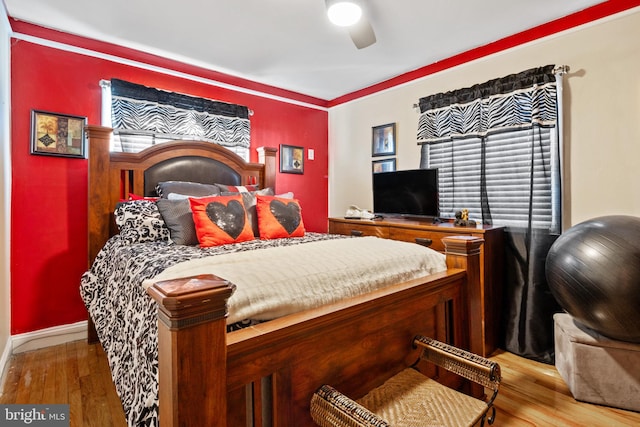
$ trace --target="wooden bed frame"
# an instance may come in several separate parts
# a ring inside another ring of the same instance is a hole
[[[322,384],[329,383],[346,394],[356,397],[395,374],[417,359],[418,352],[410,347],[414,335],[421,334],[476,352],[481,351],[474,330],[481,321],[470,289],[480,290],[479,249],[483,239],[458,236],[444,239],[447,256],[447,271],[319,308],[298,313],[230,333],[226,332],[226,302],[233,290],[227,281],[211,275],[156,283],[147,292],[158,302],[159,356],[159,416],[163,426],[313,426],[309,413],[309,402],[314,391]],[[116,232],[113,219],[114,205],[129,193],[143,194],[144,170],[160,161],[179,156],[201,156],[214,159],[237,170],[246,184],[257,181],[261,187],[275,187],[276,148],[259,149],[260,164],[245,162],[226,148],[203,142],[186,142],[166,143],[136,154],[108,152],[111,129],[97,126],[88,126],[89,178],[89,264],[93,260],[108,238]],[[441,376],[441,381],[460,384],[456,378]],[[89,318],[90,339],[96,337]],[[472,394],[482,394],[484,390],[472,389]]]

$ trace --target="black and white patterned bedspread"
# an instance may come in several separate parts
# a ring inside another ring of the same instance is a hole
[[[164,241],[130,244],[123,242],[119,236],[112,237],[98,255],[90,270],[83,275],[80,290],[82,298],[96,326],[99,338],[108,358],[114,382],[130,426],[157,426],[158,396],[157,306],[141,285],[143,281],[154,277],[165,269],[183,261],[219,254],[252,250],[267,247],[293,245],[320,240],[346,238],[342,236],[314,233],[306,233],[305,237],[284,239],[260,240],[201,249],[195,246],[172,245]],[[242,325],[229,325],[230,330]],[[251,320],[247,320],[244,324],[251,324]]]

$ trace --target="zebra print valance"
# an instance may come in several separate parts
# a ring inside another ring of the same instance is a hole
[[[111,106],[112,124],[115,134],[126,135],[149,135],[160,140],[183,139],[190,138],[207,141],[230,147],[241,147],[248,148],[250,144],[250,130],[249,111],[247,107],[161,90],[117,79],[111,79]]]
[[[548,65],[475,85],[471,87],[424,97],[419,100],[420,114],[417,135],[419,145],[436,143],[462,138],[483,136],[492,132],[527,128],[534,124],[546,127],[555,125],[557,116],[556,95],[556,82],[553,65]]]

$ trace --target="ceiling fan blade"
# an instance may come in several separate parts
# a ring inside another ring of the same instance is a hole
[[[349,32],[352,39],[355,45],[358,49],[362,49],[368,47],[376,42],[376,37],[373,28],[368,20],[363,15],[359,22],[353,26],[349,28]]]

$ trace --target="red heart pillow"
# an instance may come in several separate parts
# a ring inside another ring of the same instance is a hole
[[[293,237],[301,237],[305,235],[305,230],[301,213],[301,208],[298,200],[285,198],[274,196],[262,196],[258,195],[256,198],[256,211],[258,218],[258,226],[261,239],[271,239]]]
[[[198,240],[201,247],[207,247],[253,240],[254,237],[250,222],[248,219],[242,196],[240,194],[232,196],[219,196],[199,198],[189,198]]]

